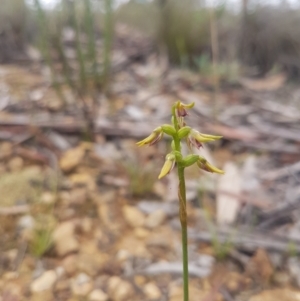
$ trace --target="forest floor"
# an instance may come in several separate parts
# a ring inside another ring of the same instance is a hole
[[[295,301],[300,299],[300,192],[299,187],[300,165],[300,88],[286,83],[284,74],[275,74],[262,79],[243,78],[234,83],[221,81],[217,89],[211,76],[204,76],[188,70],[171,68],[161,62],[155,53],[146,53],[142,60],[133,59],[132,50],[136,45],[128,45],[123,49],[115,49],[114,57],[122,68],[117,68],[110,80],[109,93],[99,95],[88,120],[84,108],[92,103],[91,95],[79,101],[67,85],[61,84],[62,98],[50,82],[47,70],[37,59],[0,66],[0,301],[38,300],[99,301],[151,300],[182,301],[181,235],[178,216],[177,179],[173,172],[161,181],[157,179],[170,143],[166,139],[152,147],[138,148],[135,143],[161,124],[170,122],[170,107],[179,99],[185,103],[195,102],[195,107],[187,117],[187,122],[201,132],[222,135],[222,141],[204,147],[200,151],[211,163],[225,170],[225,176],[208,174],[191,167],[187,172],[187,188],[189,231],[190,301],[269,301]]]

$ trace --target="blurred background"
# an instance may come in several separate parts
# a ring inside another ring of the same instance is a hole
[[[175,171],[158,182],[157,177],[171,146],[167,137],[152,147],[138,148],[136,142],[150,134],[152,130],[161,124],[170,122],[170,108],[177,99],[187,103],[196,102],[186,119],[187,124],[202,132],[224,136],[222,140],[195,151],[226,172],[223,176],[203,172],[194,167],[186,169],[189,225],[190,285],[191,301],[267,301],[300,300],[300,191],[299,187],[300,165],[300,6],[298,0],[230,0],[226,1],[178,0],[0,0],[0,301],[60,301],[123,301],[131,300],[182,301],[181,239],[178,212],[177,181]]]

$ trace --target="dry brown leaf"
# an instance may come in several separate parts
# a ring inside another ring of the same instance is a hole
[[[268,284],[271,278],[274,273],[274,269],[267,253],[265,250],[260,248],[256,251],[255,255],[251,258],[246,268],[247,274],[253,277],[256,281],[261,282],[265,283],[263,284]]]
[[[69,172],[76,168],[81,162],[85,154],[85,150],[84,148],[79,146],[80,147],[78,147],[68,150],[65,152],[60,160],[59,164],[61,169],[65,172]]]

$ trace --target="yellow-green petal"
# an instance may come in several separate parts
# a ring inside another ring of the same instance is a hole
[[[153,131],[149,136],[142,140],[136,143],[139,147],[141,146],[148,145],[152,145],[156,143],[157,142],[162,139],[163,135],[163,131],[161,127],[157,127],[157,128],[153,130]]]
[[[150,144],[152,140],[153,141],[156,137],[157,136],[153,131],[149,136],[142,140],[136,143],[139,147],[143,146],[147,144]]]
[[[173,168],[175,164],[175,155],[173,154],[169,154],[166,156],[166,160],[164,164],[158,177],[159,180],[165,176],[170,173],[170,172]]]
[[[208,172],[222,174],[226,173],[223,170],[219,169],[216,167],[212,165],[205,159],[201,157],[200,156],[198,161],[197,164],[199,168]]]

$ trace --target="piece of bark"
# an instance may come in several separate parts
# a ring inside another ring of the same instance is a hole
[[[241,181],[241,173],[237,166],[232,162],[228,162],[224,167],[225,174],[219,179],[217,191],[217,220],[218,224],[230,224],[234,222],[236,218],[241,204],[234,195],[240,195],[242,187],[241,186],[242,182]]]

